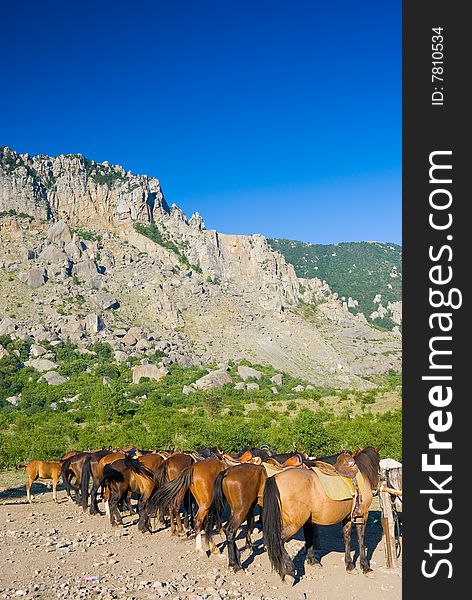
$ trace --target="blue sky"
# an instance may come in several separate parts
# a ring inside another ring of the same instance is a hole
[[[179,0],[78,2],[34,1],[2,4],[2,92],[0,96],[0,142],[21,152],[53,154],[79,152],[95,160],[122,164],[126,169],[159,177],[168,202],[180,205],[188,215],[198,209],[209,227],[231,233],[256,233],[322,243],[361,240],[401,241],[401,2],[298,0]]]

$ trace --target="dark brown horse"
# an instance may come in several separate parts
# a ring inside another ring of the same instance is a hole
[[[257,503],[262,506],[263,491],[267,477],[266,469],[260,465],[246,463],[240,465],[232,466],[218,474],[213,487],[212,501],[205,523],[205,534],[208,541],[212,539],[212,533],[215,527],[221,530],[221,523],[220,519],[226,503],[230,506],[230,515],[224,527],[228,551],[229,567],[236,572],[242,568],[239,550],[235,541],[237,533],[243,522],[247,519],[246,547],[252,548],[252,533],[254,522],[254,509]]]
[[[201,541],[204,520],[211,505],[214,482],[219,472],[226,470],[227,466],[225,462],[213,458],[210,458],[196,462],[182,471],[176,479],[170,481],[158,488],[149,501],[144,511],[149,518],[157,513],[163,515],[174,512],[178,514],[182,503],[187,492],[191,493],[198,505],[198,510],[195,517],[194,528],[196,536],[196,553],[204,554]],[[209,540],[211,552],[217,552],[217,549],[211,539]]]
[[[351,498],[344,500],[332,500],[327,495],[316,472],[312,469],[288,468],[267,479],[263,497],[263,512],[264,538],[270,561],[273,567],[283,579],[288,578],[293,584],[295,575],[294,564],[284,547],[285,542],[298,532],[300,528],[304,527],[306,546],[307,563],[320,565],[314,554],[314,548],[316,525],[332,525],[342,521],[345,546],[345,559],[346,569],[349,573],[355,568],[350,551],[350,539],[352,520],[353,502]],[[366,556],[364,540],[365,526],[373,496],[373,490],[377,489],[379,481],[379,456],[376,449],[369,447],[355,454],[354,459],[362,476],[362,482],[359,486],[360,498],[360,505],[363,515],[363,521],[356,524],[359,543],[359,561],[364,575],[372,571]]]
[[[74,500],[79,505],[81,502],[80,490],[81,484],[82,471],[85,460],[91,453],[87,451],[83,451],[68,457],[62,461],[61,470],[61,474],[66,490],[67,495],[70,500]],[[72,490],[75,494],[75,499],[72,498]],[[73,483],[73,479],[75,479],[75,483]]]
[[[149,520],[146,516],[143,509],[154,491],[155,483],[154,479],[155,477],[154,473],[138,460],[125,455],[125,458],[116,460],[109,464],[105,465],[103,475],[103,485],[109,488],[109,497],[107,501],[109,510],[110,521],[113,526],[124,524],[119,509],[119,505],[125,503],[131,510],[130,501],[130,495],[134,492],[138,494],[139,529],[142,531],[150,531],[149,524]]]

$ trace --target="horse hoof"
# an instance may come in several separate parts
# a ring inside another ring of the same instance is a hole
[[[287,586],[292,587],[295,583],[295,577],[291,575],[286,575],[283,581]]]
[[[370,578],[374,578],[375,576],[374,571],[370,568],[366,568],[368,569],[363,570],[363,574],[367,577]]]
[[[197,549],[196,552],[197,556],[205,556],[206,558],[207,554],[206,551],[202,549]]]
[[[359,570],[355,567],[349,568],[351,569],[346,568],[346,572],[349,574],[358,574],[359,572]]]
[[[230,567],[230,571],[231,570],[235,573],[236,573],[242,570],[242,567],[238,565],[234,565]]]

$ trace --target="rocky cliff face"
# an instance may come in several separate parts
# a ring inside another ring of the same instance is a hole
[[[81,155],[62,155],[50,157],[44,155],[30,156],[26,154],[21,155],[6,147],[1,147],[0,152],[0,211],[15,210],[43,219],[67,219],[71,224],[84,223],[90,221],[100,224],[130,220],[150,220],[167,209],[158,179],[143,176],[137,176],[125,172],[123,167],[90,161]]]
[[[52,336],[69,337],[80,343],[103,337],[122,353],[148,352],[166,348],[167,359],[185,364],[243,358],[265,362],[319,384],[363,385],[358,376],[400,367],[400,345],[394,335],[377,332],[360,319],[356,319],[320,279],[299,279],[281,254],[271,249],[264,237],[228,235],[207,230],[201,216],[197,212],[188,219],[176,205],[167,206],[158,179],[130,174],[119,166],[95,163],[79,155],[61,155],[56,157],[20,155],[5,147],[0,150],[0,278],[0,317],[12,321],[18,336],[36,330]],[[133,327],[139,330],[128,336]],[[12,310],[14,296],[17,308]]]

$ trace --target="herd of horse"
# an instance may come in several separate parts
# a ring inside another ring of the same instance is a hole
[[[98,503],[101,499],[112,526],[123,525],[123,511],[138,512],[138,529],[144,533],[152,531],[158,519],[159,526],[169,526],[172,535],[184,535],[193,530],[195,534],[197,554],[205,554],[201,540],[204,533],[211,554],[219,552],[214,541],[215,532],[223,530],[226,538],[229,567],[235,571],[242,569],[240,553],[235,541],[239,530],[247,521],[246,548],[251,549],[256,506],[260,506],[259,527],[263,532],[264,543],[272,567],[284,581],[295,582],[295,566],[285,547],[285,542],[303,528],[306,547],[306,564],[321,566],[314,552],[319,548],[318,525],[332,525],[342,522],[345,548],[345,565],[348,573],[355,568],[351,555],[350,543],[352,525],[356,527],[359,545],[359,564],[364,574],[371,572],[364,541],[368,511],[379,484],[379,451],[372,447],[314,459],[297,452],[277,454],[264,447],[243,449],[235,456],[224,453],[218,448],[204,448],[197,451],[143,451],[136,448],[106,449],[67,452],[57,461],[30,461],[25,467],[29,478],[26,488],[29,503],[32,483],[38,479],[52,479],[53,499],[57,501],[57,485],[61,477],[68,497],[92,515],[103,515]],[[329,475],[329,483],[338,480],[353,492],[334,500],[327,491],[323,473]],[[137,507],[131,504],[132,497],[138,498]],[[222,524],[228,506],[230,514]]]

